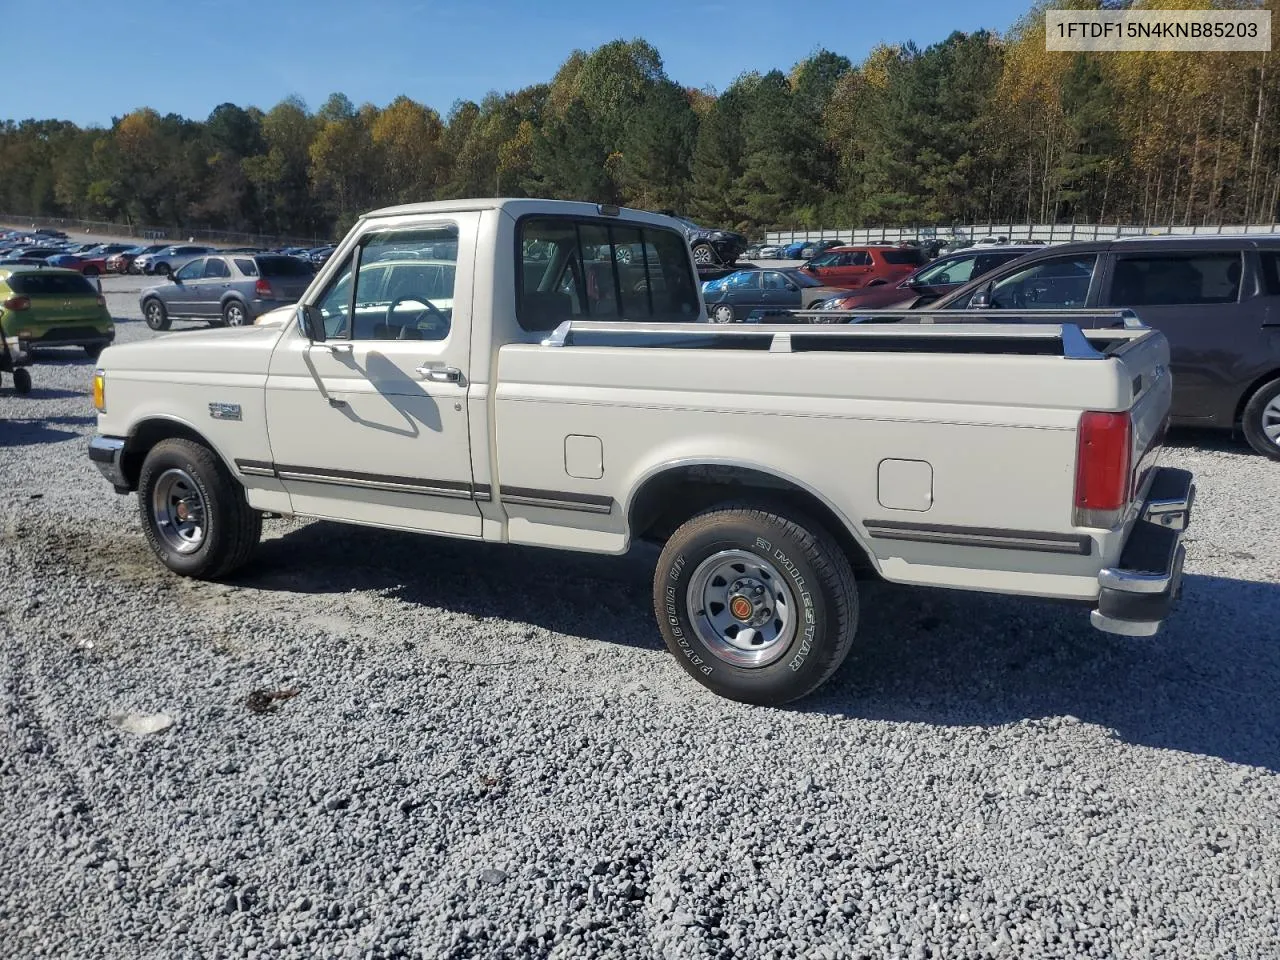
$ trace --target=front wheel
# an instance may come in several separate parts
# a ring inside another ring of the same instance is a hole
[[[19,395],[26,395],[32,390],[32,379],[29,371],[24,368],[17,368],[13,370],[13,385],[15,392]]]
[[[733,308],[725,303],[717,306],[713,309],[712,316],[712,322],[725,324],[733,322],[735,318]]]
[[[83,347],[85,353],[88,358],[95,361],[100,355],[105,347],[101,344],[91,344]]]
[[[84,269],[84,275],[87,277],[94,277],[98,276],[100,272],[98,267],[94,266],[89,266]]]
[[[1259,453],[1270,458],[1280,460],[1280,377],[1264,385],[1251,397],[1244,410],[1242,418],[1242,425],[1245,436],[1251,447]]]
[[[166,263],[161,262],[155,266],[154,273],[167,278],[171,275],[172,271],[171,267]]]
[[[185,439],[163,440],[151,449],[143,463],[138,488],[140,512],[146,537],[160,561],[175,573],[200,579],[213,579],[227,575],[248,561],[261,537],[261,516],[248,505],[244,491],[215,453],[201,444]]]
[[[668,541],[660,557],[654,580],[655,613],[666,644],[688,674],[717,694],[734,700],[761,705],[780,705],[809,694],[831,676],[849,652],[857,627],[858,597],[849,562],[835,541],[813,521],[750,505],[715,506],[682,525]]]

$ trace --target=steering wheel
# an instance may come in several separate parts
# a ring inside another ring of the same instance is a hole
[[[396,298],[388,307],[385,318],[385,326],[389,327],[393,326],[394,314],[396,307],[405,302],[415,302],[424,304],[424,309],[418,312],[413,319],[414,327],[419,328],[421,321],[426,314],[431,313],[436,314],[447,331],[449,324],[449,318],[431,302],[429,298],[415,295],[409,295]],[[397,339],[409,339],[405,333],[411,327],[402,324]]]

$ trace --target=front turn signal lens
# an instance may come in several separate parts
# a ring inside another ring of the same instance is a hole
[[[95,409],[100,413],[105,413],[105,372],[101,369],[97,369],[94,374],[93,381],[93,401]]]

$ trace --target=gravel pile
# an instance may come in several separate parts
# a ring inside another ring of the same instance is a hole
[[[461,543],[325,524],[270,521],[258,560],[231,584],[198,584],[167,575],[146,551],[132,498],[116,498],[87,461],[89,363],[73,356],[33,368],[37,389],[26,399],[0,394],[0,681],[3,685],[0,779],[0,935],[11,957],[604,957],[631,958],[1277,957],[1280,945],[1280,467],[1216,437],[1179,438],[1168,460],[1196,471],[1200,489],[1183,604],[1165,635],[1143,642],[1094,633],[1080,610],[1015,599],[866,587],[859,648],[821,694],[783,711],[719,701],[689,680],[662,648],[648,606],[649,554],[607,559]],[[122,341],[148,336],[133,294],[109,294]]]

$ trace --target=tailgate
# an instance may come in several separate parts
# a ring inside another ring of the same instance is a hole
[[[1131,463],[1132,467],[1130,491],[1134,508],[1141,504],[1148,484],[1158,460],[1168,426],[1172,394],[1172,377],[1169,370],[1169,347],[1167,339],[1157,331],[1148,331],[1107,352],[1120,364],[1124,376],[1131,385],[1133,400],[1130,410],[1132,429]]]

